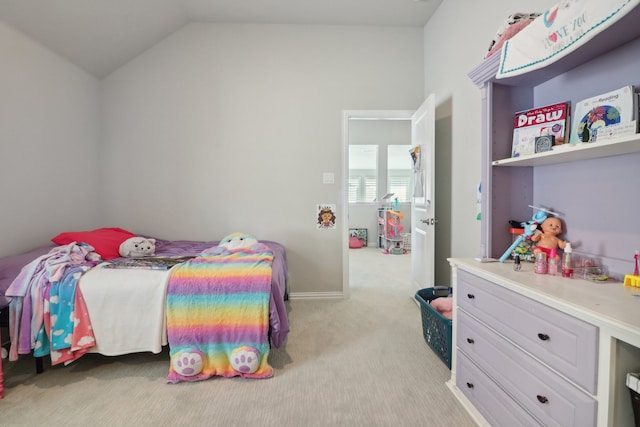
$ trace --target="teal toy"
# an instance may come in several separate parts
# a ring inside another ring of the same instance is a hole
[[[537,208],[530,206],[538,211],[534,213],[532,218],[530,221],[521,223],[524,228],[524,233],[518,237],[499,259],[500,262],[504,262],[509,256],[516,247],[523,241],[530,238],[534,233],[539,225],[547,218],[546,212]]]

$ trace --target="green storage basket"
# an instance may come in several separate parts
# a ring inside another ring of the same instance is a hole
[[[426,342],[447,366],[451,370],[452,344],[452,320],[444,317],[438,311],[431,307],[430,302],[436,298],[448,296],[452,291],[451,287],[436,286],[438,287],[421,289],[416,293],[415,298],[420,303],[423,331],[423,335]]]

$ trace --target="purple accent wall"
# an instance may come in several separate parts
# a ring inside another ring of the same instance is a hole
[[[572,242],[574,252],[600,259],[614,272],[623,275],[633,272],[633,253],[640,248],[640,153],[624,155],[534,168],[534,205],[548,206],[564,213],[561,218],[566,221],[566,233],[561,237]],[[605,54],[580,67],[571,70],[535,88],[534,93],[536,106],[563,100],[558,98],[558,93],[572,101],[572,110],[576,101],[631,84],[640,90],[640,38]]]

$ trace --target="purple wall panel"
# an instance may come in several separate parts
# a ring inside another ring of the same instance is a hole
[[[616,156],[535,168],[534,176],[535,185],[534,194],[534,204],[546,206],[564,214],[560,216],[566,223],[565,232],[561,237],[572,242],[575,252],[600,259],[613,272],[623,275],[633,272],[633,254],[640,246],[640,152],[628,155]]]

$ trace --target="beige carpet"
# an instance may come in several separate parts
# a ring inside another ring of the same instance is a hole
[[[87,355],[69,367],[52,367],[45,363],[45,373],[35,375],[32,357],[23,357],[13,364],[4,359],[5,383],[5,399],[0,401],[0,426],[323,426],[474,426],[473,422],[445,385],[450,372],[423,340],[419,308],[413,300],[414,291],[410,285],[409,255],[384,255],[374,248],[350,250],[351,299],[345,300],[297,300],[289,302],[291,333],[283,348],[272,350],[269,360],[275,370],[274,378],[258,380],[216,378],[196,383],[167,384],[168,354],[137,354],[118,357]]]

